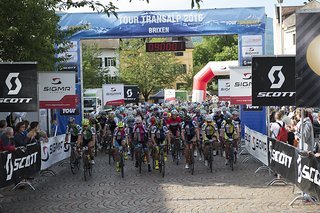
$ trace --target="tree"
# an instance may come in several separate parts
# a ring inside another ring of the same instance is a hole
[[[100,65],[99,56],[101,56],[101,50],[99,49],[97,44],[93,43],[94,44],[84,44],[82,50],[82,56],[83,78],[83,82],[84,88],[101,88],[104,83],[106,83],[107,73],[108,75],[108,69],[106,68],[102,68]]]
[[[154,91],[158,89],[162,89],[166,87],[170,87],[172,83],[177,76],[180,70],[181,65],[176,63],[173,53],[150,53],[145,51],[145,43],[144,39],[133,39],[129,40],[122,40],[120,44],[120,76],[123,81],[132,84],[138,85],[140,91],[144,97],[146,102],[150,94]]]
[[[55,54],[66,52],[70,46],[66,38],[76,32],[77,30],[85,28],[86,26],[71,28],[65,31],[61,31],[58,26],[59,18],[55,11],[77,7],[89,6],[95,11],[104,12],[108,14],[116,14],[115,11],[116,7],[111,3],[107,5],[100,4],[99,2],[83,0],[75,2],[71,0],[14,0],[0,0],[0,60],[5,61],[38,61],[38,70],[53,70],[55,62],[66,60],[65,58],[58,59],[54,58]],[[64,44],[64,46],[59,46],[59,48],[55,48],[55,44]]]

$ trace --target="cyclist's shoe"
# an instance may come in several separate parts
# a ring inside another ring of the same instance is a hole
[[[135,167],[138,168],[139,164],[137,160],[135,163]]]
[[[213,156],[216,156],[217,155],[217,151],[215,149],[213,152]]]
[[[208,166],[208,162],[209,161],[205,160],[205,166]]]
[[[199,155],[199,161],[202,161],[202,157],[203,156]]]
[[[128,153],[128,155],[131,156],[131,153],[129,148]]]
[[[95,161],[93,159],[89,162],[93,165],[95,164]]]
[[[194,156],[196,159],[197,155],[197,150],[194,150]]]
[[[124,155],[124,159],[127,160],[128,160],[128,154],[126,152]]]
[[[229,160],[227,158],[225,161],[225,165],[229,165]]]
[[[148,164],[148,172],[151,172],[151,166],[152,165]]]
[[[185,169],[189,169],[189,165],[187,163],[185,166]]]
[[[118,161],[116,164],[116,171],[119,172],[120,172],[120,163]]]
[[[159,170],[159,163],[157,159],[155,162],[155,170]]]
[[[167,155],[164,156],[164,160],[166,163],[167,159]]]

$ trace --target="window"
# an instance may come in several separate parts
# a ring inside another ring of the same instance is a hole
[[[183,52],[175,52],[175,56],[183,56]]]
[[[293,34],[293,45],[296,45],[296,34]]]
[[[177,90],[184,89],[185,89],[186,85],[185,83],[176,83],[176,88]]]
[[[182,74],[186,74],[187,72],[187,65],[185,64],[181,64],[181,66],[179,68],[179,73]]]
[[[114,57],[106,57],[105,60],[105,67],[116,66],[116,58]]]
[[[101,68],[102,68],[103,63],[102,58],[97,58],[98,63],[98,67]]]

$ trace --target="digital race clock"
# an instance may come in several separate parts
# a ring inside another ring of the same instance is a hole
[[[161,52],[178,51],[185,51],[186,48],[185,43],[186,42],[156,42],[154,43],[146,43],[146,52]]]

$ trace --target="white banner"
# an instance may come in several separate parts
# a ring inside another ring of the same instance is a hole
[[[251,129],[246,126],[245,127],[245,146],[248,152],[257,159],[267,166],[269,165],[268,158],[268,149],[269,151],[268,142],[268,138],[267,136],[260,133]]]
[[[231,104],[251,104],[252,102],[252,90],[251,92],[252,86],[251,67],[231,67],[230,74],[230,100]]]
[[[167,101],[174,101],[175,99],[175,89],[165,89],[164,92],[164,100]]]
[[[262,35],[244,35],[240,38],[242,38],[242,46],[262,46],[263,44],[262,39]]]
[[[124,104],[124,85],[122,84],[104,84],[103,87],[103,99],[104,105],[109,105],[113,106],[122,105]]]
[[[66,135],[65,134],[57,136],[53,137],[50,137],[48,142],[41,142],[41,171],[50,167],[54,164],[63,160],[69,157],[70,157],[71,151],[70,145],[68,145],[64,146],[65,137]]]
[[[63,108],[76,108],[77,98],[75,84],[75,72],[41,72],[43,73],[38,73],[39,77],[38,76],[39,82],[39,108],[50,108],[54,109]]]
[[[230,99],[230,79],[218,79],[218,93],[219,101],[229,101]]]

